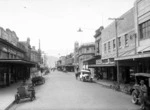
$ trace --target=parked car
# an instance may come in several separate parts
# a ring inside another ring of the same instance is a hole
[[[135,76],[135,84],[131,90],[132,94],[132,103],[136,104],[140,104],[141,97],[140,96],[141,89],[140,85],[140,81],[143,80],[144,80],[146,87],[147,85],[147,91],[148,95],[149,96],[145,97],[144,101],[144,105],[143,109],[148,108],[150,108],[150,73],[137,73],[133,76]]]
[[[31,85],[33,84],[27,84],[29,85],[24,85],[17,88],[17,92],[15,96],[15,102],[18,103],[19,103],[20,100],[23,99],[29,98],[31,101],[35,99],[36,98],[35,95],[35,91],[33,86]]]
[[[40,85],[40,84],[44,84],[45,82],[45,78],[41,76],[36,76],[32,78],[32,82],[33,86]]]
[[[80,76],[79,77],[81,81],[88,81],[92,82],[93,81],[93,77],[91,76],[91,72],[88,70],[81,70],[80,72]]]

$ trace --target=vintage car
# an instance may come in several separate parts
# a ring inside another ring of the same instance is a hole
[[[31,101],[35,99],[36,98],[35,95],[35,91],[33,86],[31,85],[33,84],[29,84],[25,85],[21,85],[21,86],[17,88],[17,92],[15,96],[15,102],[18,103],[19,103],[20,100],[23,99],[29,98]]]
[[[42,76],[36,76],[31,79],[33,86],[40,85],[40,84],[44,84],[45,82],[45,78]]]
[[[93,80],[92,75],[91,77],[91,72],[88,70],[81,70],[80,73],[79,77],[81,81],[88,81],[92,82]]]
[[[143,109],[148,108],[150,107],[150,73],[137,73],[133,76],[135,76],[135,84],[131,90],[132,96],[132,103],[136,104],[140,104],[141,99],[140,94],[141,90],[140,85],[140,81],[143,80],[144,80],[144,82],[147,87],[147,91],[148,95],[144,100],[144,105]]]

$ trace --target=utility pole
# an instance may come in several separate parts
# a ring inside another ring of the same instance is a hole
[[[123,20],[125,19],[123,18],[109,18],[109,20],[114,20],[115,22],[115,28],[116,32],[115,30],[116,42],[116,58],[118,58],[119,55],[118,50],[118,29],[117,31],[118,23],[117,25],[118,22],[116,21]],[[120,75],[119,68],[119,64],[118,60],[116,61],[117,69],[117,81],[119,85],[120,83]]]

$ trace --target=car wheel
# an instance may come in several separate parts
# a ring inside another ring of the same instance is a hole
[[[136,92],[135,89],[132,93],[132,103],[137,104],[138,102],[138,97]]]
[[[83,78],[83,82],[85,82],[85,78]]]
[[[15,101],[18,105],[19,102],[19,98],[18,95],[15,95]]]

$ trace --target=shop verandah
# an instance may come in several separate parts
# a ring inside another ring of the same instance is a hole
[[[126,74],[130,74],[126,76],[131,77],[131,75],[134,75],[136,73],[149,73],[150,75],[150,53],[140,53],[135,55],[123,57],[118,58],[114,59],[117,60],[119,62],[119,66],[123,68],[121,69],[124,70],[126,69]]]
[[[12,83],[14,83],[20,80],[22,80],[30,78],[30,68],[35,66],[37,64],[29,61],[28,61],[17,59],[0,59],[0,86],[3,87],[8,86]]]
[[[98,79],[102,79],[114,81],[117,81],[116,66],[114,63],[112,64],[99,64],[95,65],[97,64],[93,65],[90,65],[87,67],[92,68],[94,69],[95,78],[96,77],[98,77]]]

